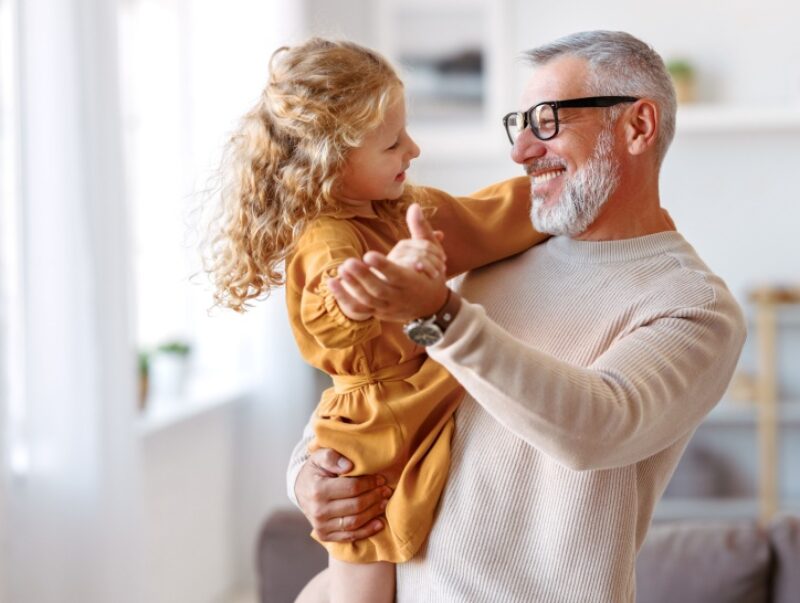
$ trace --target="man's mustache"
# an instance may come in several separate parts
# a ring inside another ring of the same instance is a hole
[[[567,165],[564,161],[556,158],[544,158],[539,160],[535,160],[529,163],[524,165],[525,173],[530,176],[533,173],[544,169],[561,168],[566,169]]]

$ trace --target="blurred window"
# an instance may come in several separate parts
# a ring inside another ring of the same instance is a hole
[[[250,380],[256,368],[252,347],[263,339],[253,321],[259,319],[216,308],[209,317],[212,300],[208,282],[199,265],[198,243],[203,234],[197,230],[198,205],[204,201],[226,137],[238,117],[241,103],[255,98],[260,81],[250,82],[248,98],[226,80],[225,72],[238,72],[225,63],[243,53],[237,42],[239,23],[252,21],[246,17],[261,10],[259,3],[234,5],[190,2],[183,0],[127,0],[120,9],[120,66],[127,188],[133,232],[133,251],[137,296],[137,340],[140,350],[151,351],[170,342],[186,342],[191,346],[189,387],[204,389],[221,385],[223,389]]]

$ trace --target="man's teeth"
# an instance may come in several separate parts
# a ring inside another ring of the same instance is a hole
[[[560,168],[559,170],[551,171],[546,172],[537,176],[533,177],[532,181],[534,185],[542,184],[560,175],[564,170]]]

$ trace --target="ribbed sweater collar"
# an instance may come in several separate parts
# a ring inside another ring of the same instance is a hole
[[[605,241],[583,241],[564,236],[559,236],[549,239],[546,244],[546,249],[559,259],[573,263],[593,264],[623,262],[641,259],[675,251],[686,246],[686,240],[676,231],[667,231],[628,239]]]

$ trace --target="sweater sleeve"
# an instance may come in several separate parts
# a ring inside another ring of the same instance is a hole
[[[549,236],[533,230],[530,217],[530,180],[526,177],[519,177],[492,185],[467,197],[453,197],[442,191],[431,188],[422,188],[423,193],[437,209],[431,219],[433,227],[445,233],[443,244],[447,257],[448,276],[453,276],[519,253],[544,240]]]
[[[288,271],[293,281],[302,287],[299,312],[302,324],[318,345],[326,349],[339,349],[348,348],[378,336],[381,332],[380,320],[373,318],[362,321],[352,320],[342,312],[327,284],[329,278],[336,276],[339,266],[348,258],[361,258],[366,251],[366,247],[342,224],[322,224],[303,237],[300,248],[293,258]]]
[[[730,294],[721,291],[711,303],[654,319],[615,341],[597,360],[587,367],[576,366],[542,352],[517,339],[489,319],[481,306],[465,302],[440,343],[427,349],[430,356],[443,365],[495,419],[519,437],[573,470],[598,470],[629,465],[648,458],[692,431],[723,395],[734,369],[745,337],[744,321],[740,309]]]

